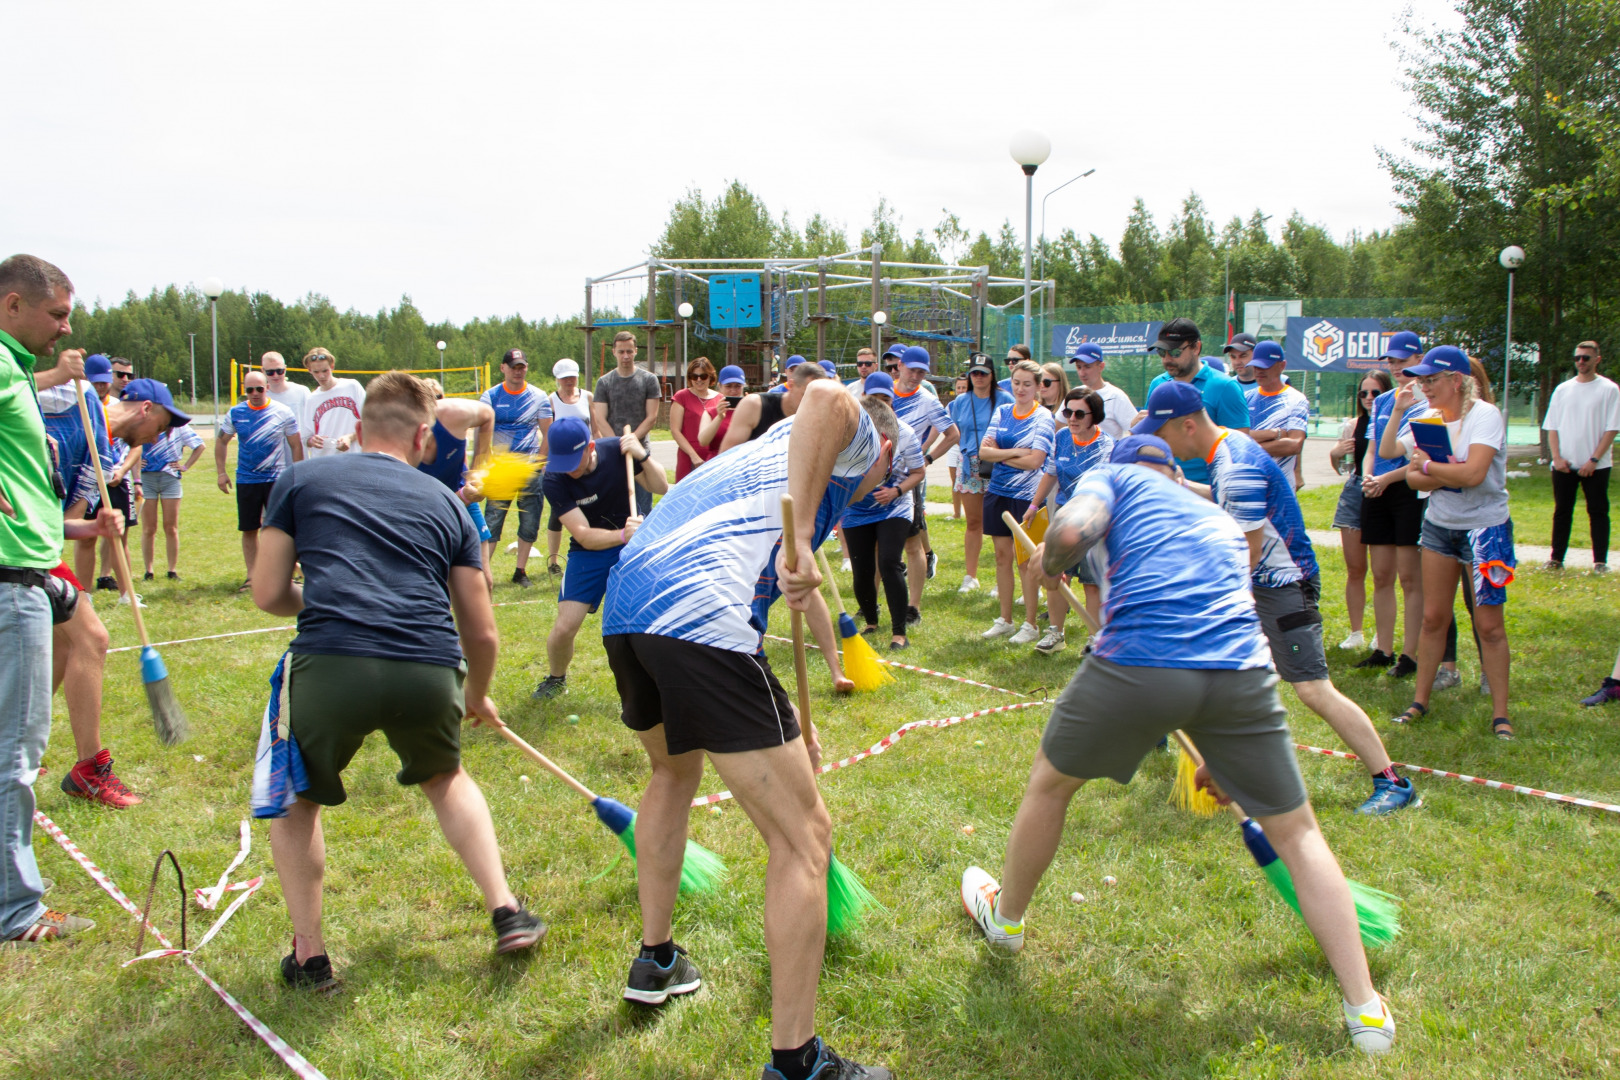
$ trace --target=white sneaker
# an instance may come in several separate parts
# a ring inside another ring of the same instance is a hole
[[[970,866],[963,873],[961,885],[961,897],[964,910],[977,923],[992,947],[1011,953],[1021,950],[1024,942],[1022,922],[1010,926],[999,923],[994,913],[1000,885],[986,872],[977,866]]]
[[[1010,636],[1017,632],[1017,627],[1012,623],[998,616],[990,628],[981,634],[981,638],[987,640]]]
[[[1461,681],[1458,670],[1441,667],[1437,671],[1432,688],[1435,692],[1458,687]]]
[[[976,577],[970,576],[965,576],[961,585],[957,591],[960,594],[967,594],[978,590],[980,586]]]
[[[1360,649],[1365,647],[1365,639],[1363,631],[1358,630],[1351,633],[1339,644],[1338,649],[1345,650]]]
[[[131,595],[134,595],[134,601],[136,606],[144,610],[148,607],[143,601],[139,594],[120,594],[117,603],[121,605],[129,605]]]
[[[1029,644],[1038,640],[1042,634],[1035,625],[1025,621],[1020,628],[1008,640],[1008,644],[1020,645]]]
[[[999,587],[995,585],[992,585],[988,594],[988,599],[992,601],[998,601]]]
[[[852,572],[852,564],[850,559],[846,558],[842,560],[841,569],[842,572]]]
[[[1049,626],[1035,646],[1036,651],[1049,655],[1062,650],[1066,647],[1065,634],[1063,630],[1055,628]]]
[[[1356,1048],[1369,1055],[1380,1055],[1392,1051],[1396,1026],[1392,1012],[1381,998],[1376,997],[1367,1005],[1358,1007],[1345,1003],[1343,1007],[1346,1023],[1352,1042]]]

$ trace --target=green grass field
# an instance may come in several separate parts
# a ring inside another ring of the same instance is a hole
[[[1401,1025],[1396,1054],[1372,1064],[1348,1047],[1332,975],[1299,920],[1269,893],[1227,819],[1197,819],[1166,805],[1174,759],[1152,754],[1132,784],[1093,783],[1076,798],[1062,847],[1029,912],[1029,946],[1012,960],[991,955],[958,905],[959,874],[974,861],[995,872],[1047,710],[1035,708],[914,733],[884,754],[822,778],[839,853],[885,904],[858,934],[830,944],[821,983],[820,1030],[838,1049],[907,1077],[1055,1077],[1616,1076],[1620,1061],[1620,819],[1447,780],[1418,778],[1426,805],[1380,821],[1351,814],[1369,787],[1360,766],[1310,755],[1301,762],[1326,833],[1349,875],[1403,896],[1406,936],[1370,958]],[[284,992],[276,967],[292,935],[270,864],[267,827],[254,824],[252,855],[235,877],[271,877],[197,961],[329,1077],[755,1077],[767,1055],[769,982],[760,917],[765,849],[735,804],[693,814],[692,836],[725,857],[732,874],[721,890],[679,904],[676,936],[705,972],[705,990],[655,1013],[630,1008],[618,998],[640,929],[630,864],[607,870],[620,848],[579,799],[488,731],[467,731],[464,760],[489,797],[514,888],[551,924],[546,944],[526,960],[497,961],[479,896],[439,834],[425,799],[394,784],[395,761],[381,738],[372,740],[348,772],[349,803],[327,814],[326,934],[346,992],[328,1000]],[[172,960],[118,968],[133,953],[136,926],[45,835],[35,839],[54,905],[97,918],[98,928],[70,942],[0,953],[0,1073],[8,1077],[282,1077],[287,1071],[199,980]],[[263,634],[163,649],[194,737],[168,750],[153,740],[132,652],[109,658],[105,732],[123,778],[148,796],[144,806],[116,813],[69,800],[57,786],[73,755],[61,703],[39,805],[139,903],[159,850],[175,849],[192,885],[212,884],[236,850],[268,674],[288,635]],[[1488,737],[1489,703],[1467,688],[1445,693],[1428,722],[1403,729],[1383,722],[1410,694],[1331,655],[1339,684],[1372,713],[1396,758],[1620,803],[1620,713],[1576,706],[1608,672],[1617,642],[1613,580],[1524,569],[1511,591],[1516,743]],[[619,723],[611,676],[588,621],[565,700],[542,707],[527,696],[542,675],[553,592],[499,586],[503,640],[496,698],[516,730],[598,790],[634,805],[647,770],[636,742]],[[159,641],[279,624],[234,592],[242,576],[231,500],[213,489],[207,465],[187,479],[181,584],[146,585],[148,623]],[[940,566],[906,660],[1028,693],[1056,691],[1076,669],[1080,637],[1056,658],[977,640],[994,613],[985,594],[960,598],[960,527],[935,523]],[[911,673],[877,695],[838,700],[812,656],[813,703],[829,758],[861,750],[903,723],[1007,704],[1008,696]],[[1324,553],[1328,638],[1343,637],[1341,563]],[[1285,693],[1301,741],[1337,748],[1333,734]],[[129,611],[100,602],[116,647],[135,641]],[[153,919],[172,935],[179,923],[171,880]],[[792,677],[786,646],[768,645],[777,672]],[[1477,658],[1464,649],[1464,687],[1477,680]],[[214,917],[192,907],[194,936]]]

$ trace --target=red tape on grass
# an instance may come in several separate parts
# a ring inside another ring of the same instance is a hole
[[[910,732],[922,728],[943,728],[953,726],[967,720],[992,714],[1048,705],[1047,701],[1031,701],[1016,703],[943,719],[910,722],[897,729],[867,749],[835,762],[825,763],[817,769],[817,775],[822,775],[832,771],[850,766],[875,755],[881,754]],[[694,809],[734,798],[729,790],[694,799],[691,804]]]
[[[297,1075],[305,1080],[327,1080],[324,1073],[311,1064],[200,968],[189,955],[181,958],[223,1002]],[[36,811],[33,821],[65,850],[71,858],[121,907],[127,911],[139,922],[142,918],[142,912],[103,871],[82,852],[53,821]],[[174,949],[173,943],[148,921],[146,927],[166,949]]]
[[[1612,813],[1620,814],[1620,805],[1612,804],[1504,782],[1402,762],[1392,762],[1395,767],[1430,775],[1458,780],[1491,788]],[[1310,746],[1296,743],[1296,749],[1326,756],[1349,760],[1360,760],[1354,753]]]

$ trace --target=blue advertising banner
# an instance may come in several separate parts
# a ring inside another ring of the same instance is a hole
[[[1052,351],[1055,356],[1066,357],[1075,346],[1089,342],[1099,345],[1105,356],[1145,355],[1149,344],[1155,341],[1163,321],[1103,324],[1060,324],[1052,326]]]
[[[1334,371],[1352,373],[1385,368],[1384,362],[1380,360],[1390,337],[1402,327],[1392,321],[1376,318],[1327,318],[1291,316],[1287,319],[1284,350],[1291,369]]]

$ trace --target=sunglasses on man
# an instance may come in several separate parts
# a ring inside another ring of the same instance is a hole
[[[244,389],[246,394],[262,394],[266,392],[266,388],[262,387],[249,387]]]
[[[1156,346],[1149,349],[1149,352],[1161,358],[1168,357],[1174,359],[1179,358],[1186,350],[1189,346],[1183,345],[1171,350]]]
[[[872,367],[876,366],[876,360],[866,359],[864,360],[856,360],[856,367]]]
[[[135,378],[132,372],[113,371],[112,374],[114,379],[129,380]]]
[[[885,372],[891,375],[897,374],[899,367],[898,365],[890,365],[885,367]]]
[[[268,377],[285,376],[287,370],[285,367],[272,369],[266,368],[260,370]]]
[[[1590,354],[1574,354],[1574,359],[1577,361],[1587,360],[1588,361],[1597,359],[1596,355]]]

